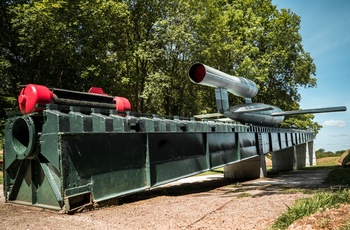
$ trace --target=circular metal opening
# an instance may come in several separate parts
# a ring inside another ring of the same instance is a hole
[[[189,71],[189,76],[191,80],[195,83],[199,83],[202,82],[206,74],[206,70],[204,65],[199,63],[192,65]]]
[[[32,152],[35,130],[34,124],[33,120],[29,117],[23,118],[25,117],[20,117],[13,122],[12,129],[12,144],[17,156],[17,159],[25,159]]]

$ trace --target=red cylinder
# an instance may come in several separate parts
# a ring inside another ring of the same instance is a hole
[[[35,112],[41,111],[44,109],[36,107],[37,104],[45,104],[52,103],[54,99],[54,95],[53,94],[47,87],[39,85],[32,84],[28,84],[25,88],[22,88],[19,96],[18,97],[18,103],[20,111],[24,114],[27,114]]]
[[[103,90],[102,88],[98,87],[91,87],[88,92],[89,93],[99,94],[103,95],[107,95]]]
[[[114,100],[116,104],[116,110],[119,111],[130,111],[131,109],[131,105],[128,99],[127,99],[123,97],[116,96],[115,98],[114,96]]]

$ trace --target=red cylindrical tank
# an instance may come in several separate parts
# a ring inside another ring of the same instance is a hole
[[[121,97],[117,97],[109,96],[105,94],[102,88],[92,87],[89,91],[89,93],[80,92],[61,89],[50,89],[44,86],[40,85],[33,84],[29,84],[22,88],[19,96],[18,97],[18,103],[20,111],[24,114],[27,114],[44,110],[44,108],[38,107],[37,108],[37,104],[48,104],[53,103],[62,105],[75,106],[92,107],[110,109],[115,109],[120,112],[125,112],[131,110],[131,105],[128,99]],[[125,113],[120,113],[120,115],[125,115]]]
[[[129,111],[131,110],[131,106],[129,100],[123,97],[116,96],[115,98],[114,96],[115,105],[116,103],[116,110],[119,111]]]
[[[53,102],[54,98],[54,94],[47,87],[39,85],[32,84],[28,84],[25,88],[22,88],[19,96],[18,97],[18,103],[20,111],[24,114],[27,114],[35,112],[41,111],[44,109],[42,108],[36,107],[37,104],[48,104]]]

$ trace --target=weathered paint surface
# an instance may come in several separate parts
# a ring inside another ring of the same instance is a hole
[[[141,117],[129,115],[125,117],[118,116],[115,111],[74,107],[61,107],[49,104],[47,109],[42,112],[11,118],[6,125],[5,132],[4,173],[4,192],[6,201],[70,211],[92,203],[133,193],[212,169],[227,165],[273,151],[300,144],[313,140],[312,133],[299,130],[293,130],[239,125],[230,123],[208,122],[203,121]]]

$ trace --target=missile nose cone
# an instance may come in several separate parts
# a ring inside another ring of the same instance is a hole
[[[200,83],[204,78],[206,74],[206,70],[204,65],[199,63],[192,65],[189,71],[189,76],[191,80],[195,83]]]

